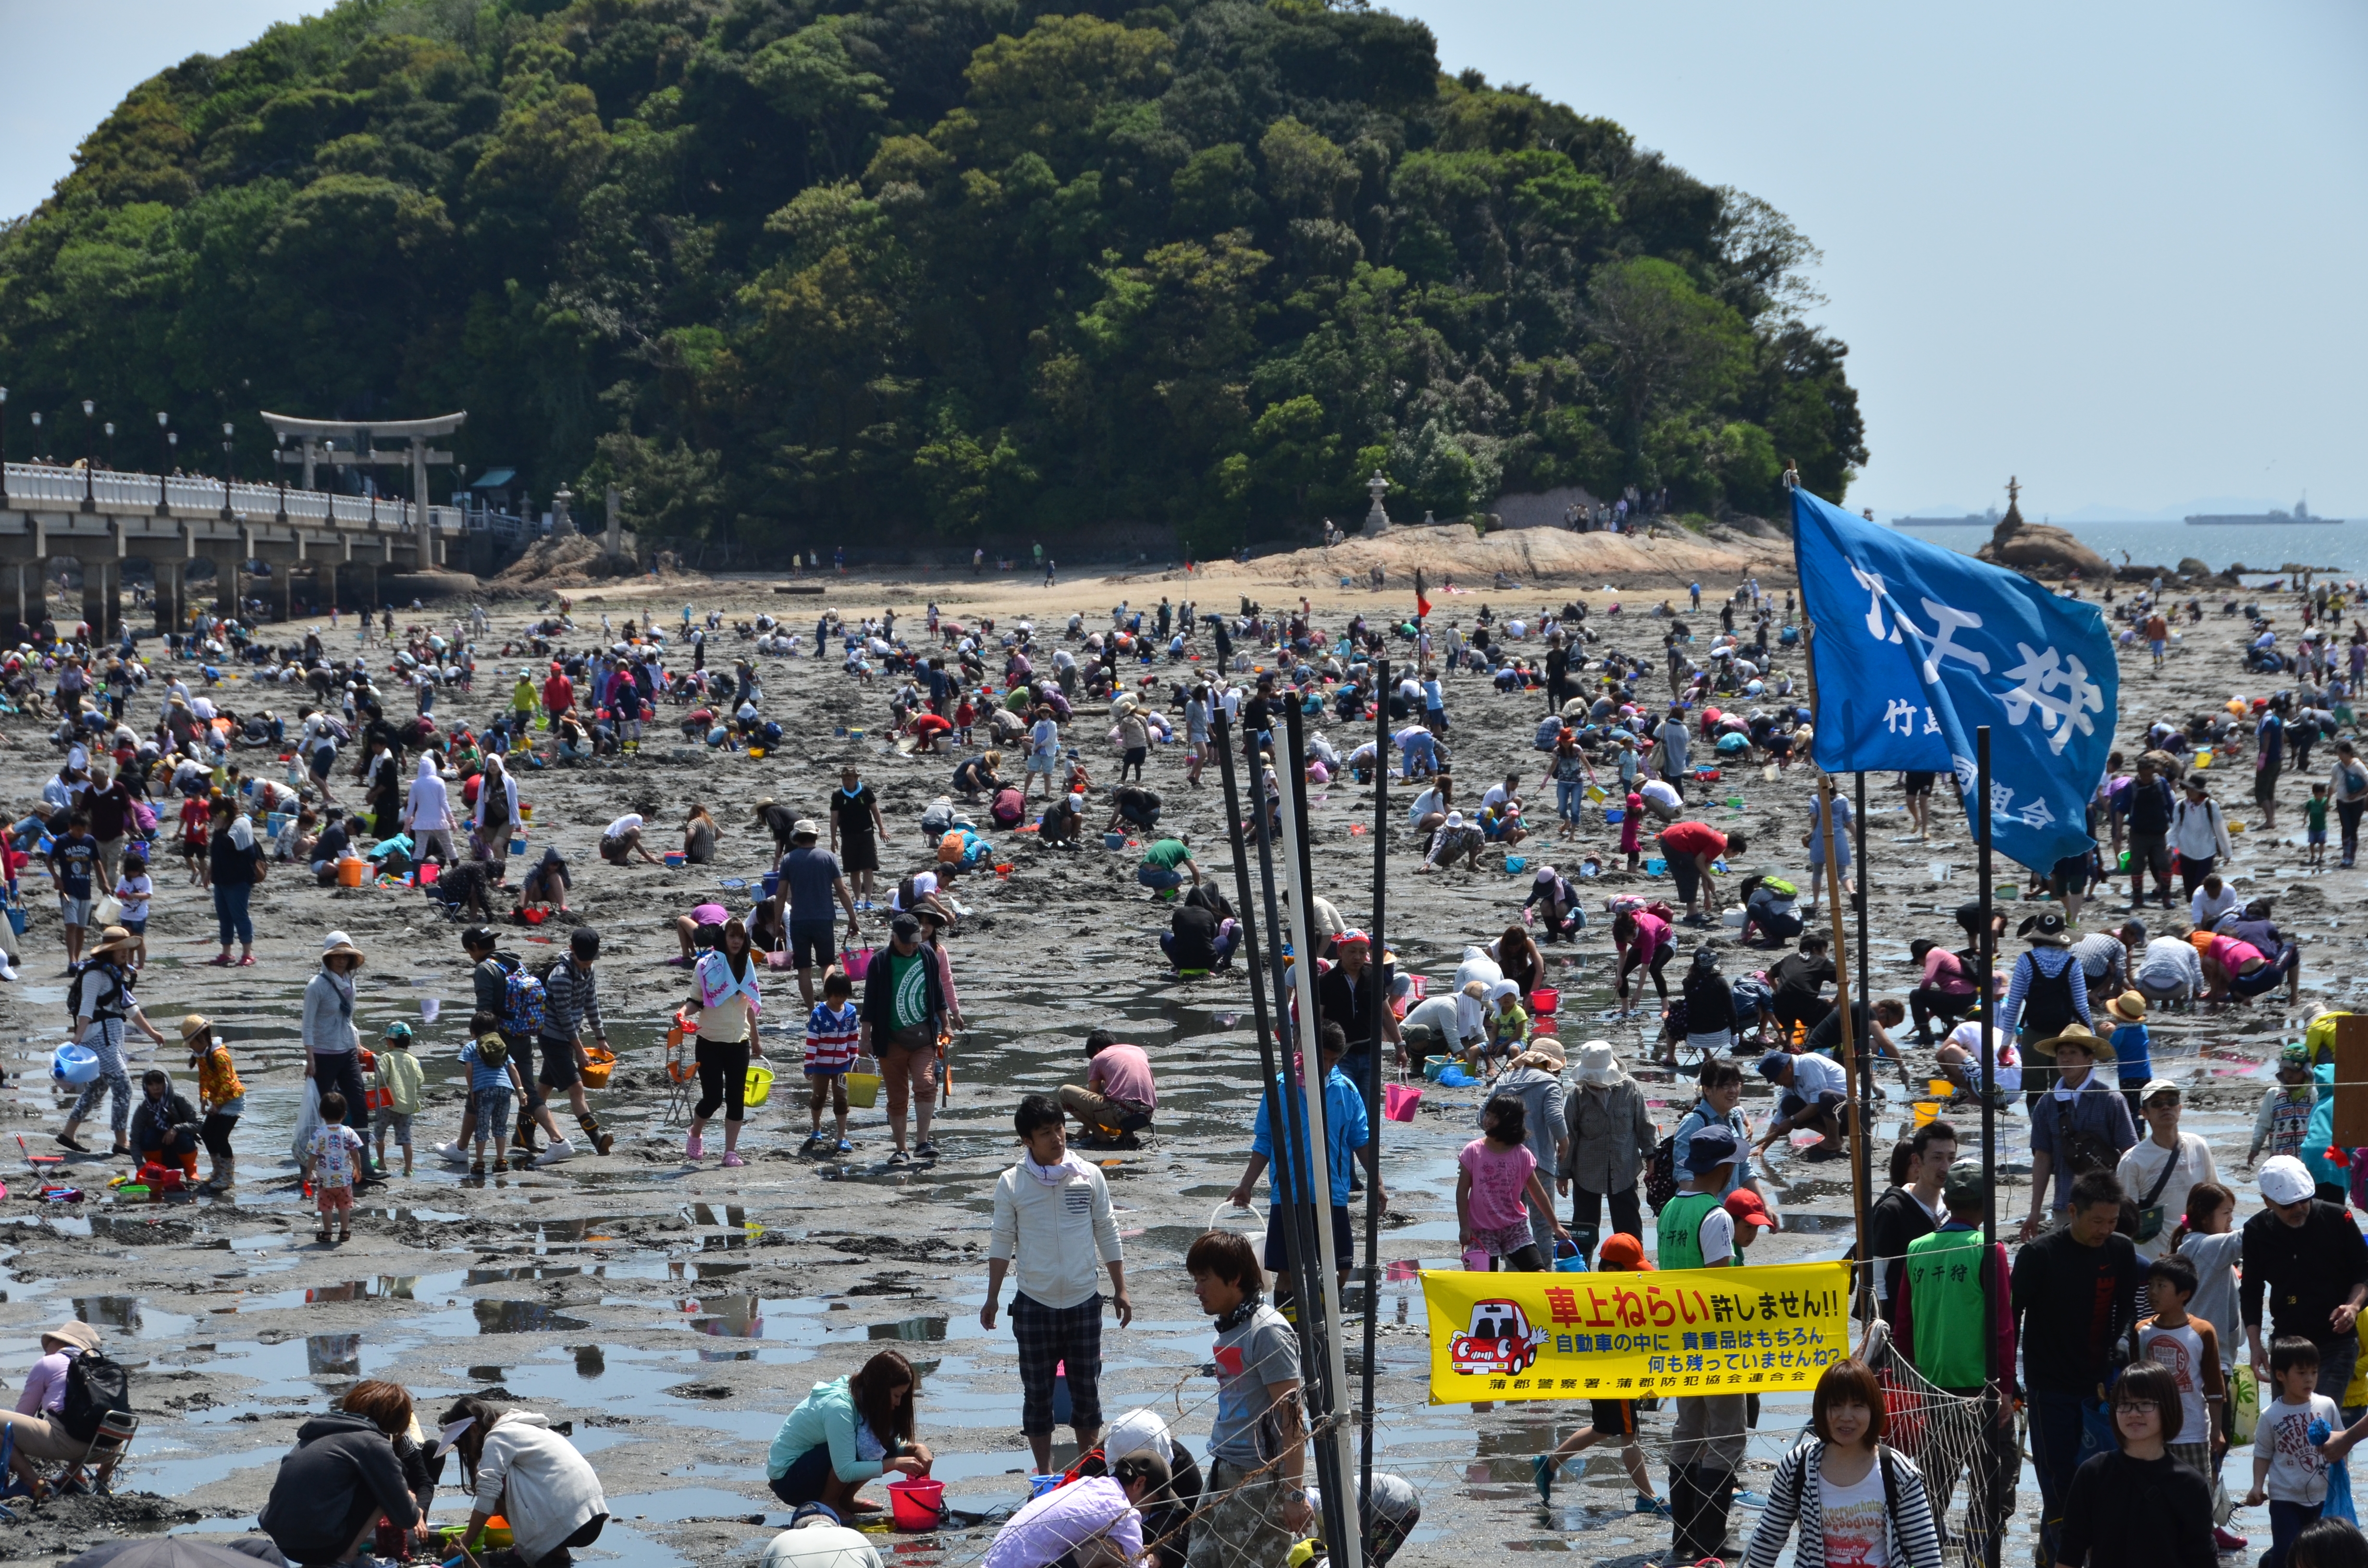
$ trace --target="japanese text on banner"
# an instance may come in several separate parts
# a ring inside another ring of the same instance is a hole
[[[1637,1273],[1492,1273],[1426,1270],[1421,1276],[1430,1324],[1432,1403],[1549,1398],[1629,1398],[1647,1393],[1686,1395],[1812,1387],[1827,1364],[1849,1354],[1849,1266],[1838,1264]]]

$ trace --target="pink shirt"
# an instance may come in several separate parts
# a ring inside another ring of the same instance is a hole
[[[2210,954],[2227,972],[2236,973],[2248,961],[2266,961],[2265,957],[2257,948],[2240,939],[2226,936],[2217,936],[2213,938]]]
[[[25,1415],[53,1415],[62,1411],[66,1390],[66,1370],[72,1357],[62,1352],[43,1355],[28,1372],[16,1408],[17,1413]]]
[[[1529,1216],[1524,1196],[1528,1181],[1538,1162],[1525,1143],[1501,1152],[1483,1137],[1465,1145],[1457,1161],[1472,1180],[1467,1208],[1474,1228],[1497,1231],[1518,1223],[1527,1224]]]
[[[1673,934],[1669,926],[1658,916],[1639,910],[1633,916],[1636,933],[1632,949],[1643,955],[1646,963],[1656,951],[1673,947]]]
[[[1148,1057],[1141,1047],[1131,1044],[1112,1044],[1091,1058],[1087,1083],[1107,1096],[1143,1106],[1145,1109],[1156,1108],[1156,1093]]]

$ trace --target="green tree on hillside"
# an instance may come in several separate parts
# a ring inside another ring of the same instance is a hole
[[[93,397],[110,410],[240,420],[248,472],[263,466],[255,405],[327,415],[396,416],[467,407],[464,460],[518,465],[537,492],[620,483],[643,532],[770,556],[823,544],[1082,535],[1116,522],[1167,525],[1201,543],[1311,536],[1317,517],[1360,516],[1366,473],[1383,467],[1398,510],[1463,517],[1513,490],[1666,486],[1682,506],[1773,510],[1783,458],[1837,497],[1867,457],[1843,346],[1805,322],[1816,249],[1765,202],[1678,171],[1610,122],[1440,62],[1427,28],[1383,12],[1308,0],[1190,0],[1051,10],[1008,0],[347,0],[222,58],[195,57],[138,86],[83,142],[74,171],[38,211],[0,228],[0,348],[15,419]]]

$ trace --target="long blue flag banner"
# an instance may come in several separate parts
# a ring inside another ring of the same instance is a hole
[[[1992,835],[1997,850],[2036,870],[2089,850],[2085,807],[2103,775],[2117,711],[2118,667],[2109,631],[2097,605],[2061,597],[2017,574],[1853,517],[1803,489],[1793,490],[1795,560],[1809,620],[1818,701],[1813,759],[1825,771],[1952,772],[1970,824],[1977,825],[1975,729],[1992,728]]]

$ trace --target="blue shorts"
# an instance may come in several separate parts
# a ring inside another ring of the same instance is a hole
[[[145,916],[136,920],[129,918],[122,919],[120,923],[128,933],[135,937],[143,936],[148,920]],[[2317,830],[2317,842],[2325,843],[2325,829]]]
[[[2306,830],[2306,844],[2316,846],[2325,846],[2328,841],[2328,830],[2323,826],[2310,828]]]

